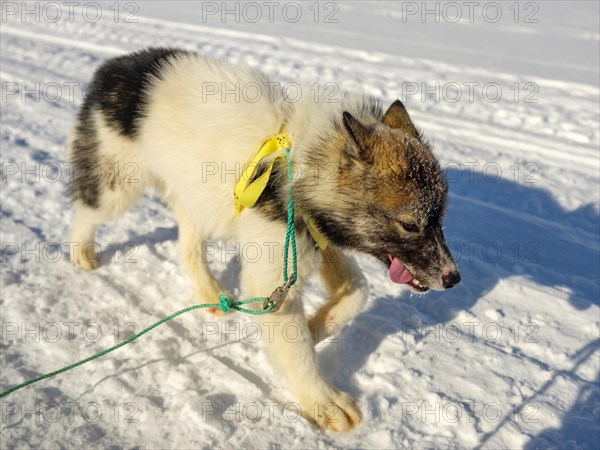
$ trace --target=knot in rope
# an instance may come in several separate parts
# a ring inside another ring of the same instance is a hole
[[[232,306],[231,302],[232,302],[231,298],[225,293],[221,293],[219,296],[220,309],[226,314],[229,312]]]

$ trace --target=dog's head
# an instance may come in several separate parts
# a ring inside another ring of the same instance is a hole
[[[431,288],[440,290],[454,287],[460,280],[460,275],[446,243],[442,228],[442,224],[447,204],[448,185],[443,172],[430,147],[415,127],[402,103],[397,101],[390,106],[380,123],[366,125],[349,113],[344,111],[342,119],[345,137],[341,145],[333,202],[329,200],[328,217],[317,214],[317,223],[333,242],[339,245],[373,255],[388,266],[391,280],[406,285],[415,292],[424,292]]]

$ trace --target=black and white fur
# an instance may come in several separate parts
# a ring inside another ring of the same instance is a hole
[[[342,91],[336,102],[315,101],[314,92],[308,90],[298,101],[290,102],[280,89],[273,89],[264,75],[245,66],[235,66],[187,51],[163,48],[146,50],[108,60],[97,70],[69,141],[69,157],[76,172],[69,190],[76,209],[71,241],[77,243],[71,259],[86,271],[98,265],[93,245],[97,228],[126,212],[150,186],[159,191],[177,218],[182,255],[200,302],[216,302],[222,289],[207,266],[203,243],[209,237],[263,246],[262,257],[242,263],[241,286],[244,297],[265,296],[282,283],[282,245],[272,247],[272,242],[284,240],[286,223],[287,185],[285,164],[276,163],[269,183],[254,209],[246,209],[236,218],[232,194],[238,178],[230,173],[237,168],[238,175],[266,139],[283,131],[290,137],[296,174],[293,187],[296,202],[299,267],[299,280],[277,314],[256,317],[259,323],[278,321],[272,340],[266,327],[261,335],[276,370],[291,389],[306,416],[325,428],[346,431],[361,422],[355,401],[329,384],[319,373],[314,344],[358,314],[369,293],[363,274],[344,250],[368,252],[390,266],[389,257],[398,256],[417,281],[410,287],[416,290],[450,287],[449,276],[457,283],[457,271],[441,233],[441,222],[446,205],[447,185],[438,164],[398,101],[384,114],[379,99]],[[319,270],[327,290],[327,301],[311,319],[305,317],[302,302],[303,285]],[[220,94],[222,88],[233,89],[249,85],[266,87],[257,102]],[[322,256],[304,226],[305,217],[310,217],[331,243]],[[280,332],[290,322],[301,331],[301,339],[288,340]],[[135,180],[123,178],[123,167],[136,167]],[[206,95],[205,86],[219,88],[218,95]],[[207,166],[219,168],[219,173],[207,177]]]

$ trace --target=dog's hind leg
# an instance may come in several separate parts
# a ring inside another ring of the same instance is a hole
[[[196,228],[185,212],[180,208],[175,208],[175,213],[178,221],[179,229],[179,240],[182,257],[185,265],[193,282],[197,299],[201,303],[215,303],[215,308],[210,308],[206,311],[220,316],[221,313],[217,306],[219,302],[219,294],[224,291],[210,270],[206,255],[206,250],[203,239],[202,232]]]
[[[329,246],[323,254],[323,261],[321,267],[321,274],[327,293],[327,300],[309,320],[308,325],[315,344],[316,343],[337,333],[340,329],[344,325],[361,311],[368,297],[368,286],[365,278],[360,269],[352,259],[344,255],[339,251]]]
[[[142,196],[145,184],[140,167],[132,151],[132,141],[108,129],[100,118],[86,110],[80,116],[69,143],[69,159],[73,173],[70,180],[69,193],[75,207],[74,220],[69,243],[71,262],[85,270],[95,269],[99,265],[98,244],[94,241],[98,226],[114,219],[121,215],[127,210]]]
[[[71,233],[69,242],[71,262],[85,270],[94,270],[99,264],[101,248],[95,241],[96,232],[99,225],[110,221],[121,215],[137,201],[144,191],[135,188],[131,188],[126,191],[122,188],[109,192],[103,192],[97,205],[93,206],[85,203],[80,199],[75,200],[74,222]]]
[[[84,270],[88,271],[97,268],[99,263],[96,246],[95,237],[98,226],[103,222],[101,213],[90,207],[82,204],[76,204],[74,222],[69,240],[70,254],[71,262]]]

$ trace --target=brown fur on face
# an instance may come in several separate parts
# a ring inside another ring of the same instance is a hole
[[[363,164],[360,177],[368,176],[380,180],[373,182],[375,189],[372,193],[382,204],[385,209],[392,210],[417,202],[433,206],[437,202],[445,202],[444,196],[447,192],[447,183],[438,163],[429,146],[422,138],[413,124],[401,102],[395,101],[383,117],[383,122],[367,128],[348,113],[344,111],[344,123],[352,139],[346,143],[346,154]],[[396,188],[396,192],[389,190],[390,186]],[[418,189],[432,187],[433,189]]]
[[[428,288],[442,289],[440,275],[447,268],[456,269],[445,241],[441,226],[447,203],[447,181],[435,156],[412,122],[401,102],[396,100],[383,116],[357,118],[347,110],[342,113],[343,133],[329,143],[327,151],[320,154],[336,155],[337,173],[333,183],[307,186],[299,182],[302,207],[315,221],[322,232],[336,245],[368,253],[389,265],[389,256],[398,258],[409,270],[411,274]]]

